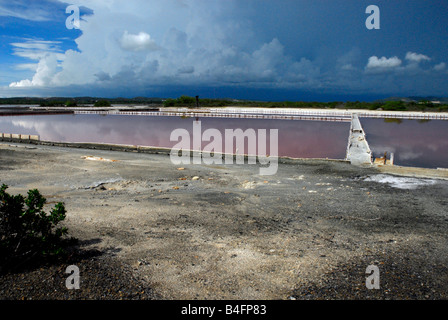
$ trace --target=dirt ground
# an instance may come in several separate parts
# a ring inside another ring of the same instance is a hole
[[[91,293],[92,286],[102,286],[106,277],[111,278],[106,266],[118,265],[112,275],[134,281],[141,291],[152,292],[139,298],[177,300],[200,299],[255,299],[446,299],[448,295],[448,211],[448,180],[437,179],[437,171],[415,175],[409,169],[361,168],[343,162],[319,160],[281,160],[276,176],[260,176],[258,165],[173,165],[167,155],[132,153],[16,144],[0,143],[0,182],[9,185],[8,193],[24,193],[36,187],[47,199],[49,206],[61,200],[67,209],[66,225],[70,235],[82,241],[84,250],[96,251],[95,264],[82,268],[94,258],[79,259],[81,280],[94,276],[104,281],[89,282],[89,292],[82,285],[75,295],[68,296],[63,286],[66,277],[63,265],[51,270],[56,276],[34,281],[30,289],[28,277],[40,278],[35,273],[46,273],[45,268],[20,274],[2,276],[0,291],[1,298],[8,299],[55,297],[41,291],[57,291],[65,293],[57,298],[94,299],[101,297]],[[366,289],[366,268],[370,265],[378,266],[380,289]]]

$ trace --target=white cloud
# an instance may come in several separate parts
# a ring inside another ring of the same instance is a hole
[[[13,47],[13,54],[20,57],[35,61],[38,63],[22,63],[15,65],[15,68],[19,70],[29,70],[36,71],[32,79],[26,79],[10,83],[9,87],[24,87],[43,86],[50,85],[60,65],[59,62],[65,58],[65,55],[62,51],[59,46],[62,42],[58,41],[50,41],[31,39],[24,39],[24,42],[17,42],[9,44]]]
[[[43,21],[47,21],[51,19],[51,15],[45,10],[38,8],[25,8],[27,7],[19,8],[9,8],[4,4],[0,4],[0,16],[11,17],[27,20],[39,22]]]
[[[32,80],[24,80],[12,83],[11,86],[41,85],[46,86],[89,85],[97,84],[118,86],[124,83],[131,84],[135,87],[147,87],[153,85],[181,84],[196,85],[237,85],[241,82],[259,86],[309,86],[319,76],[320,70],[311,60],[304,58],[294,59],[286,55],[283,46],[277,38],[264,43],[252,37],[257,33],[252,31],[249,23],[238,17],[237,3],[232,1],[171,0],[152,2],[141,0],[132,1],[96,0],[88,3],[94,14],[86,17],[81,24],[82,35],[76,41],[79,51],[69,50],[63,53],[59,52],[57,43],[38,41],[13,44],[16,55],[39,61],[39,66]],[[57,57],[61,64],[50,63],[49,55]],[[81,1],[73,0],[74,5],[82,5]]]
[[[141,32],[137,34],[130,34],[126,30],[120,40],[121,47],[126,50],[133,51],[155,50],[159,48],[158,47],[149,34],[145,32]]]
[[[425,55],[412,52],[407,52],[405,59],[412,62],[416,62],[418,63],[422,61],[429,61],[432,59]]]
[[[415,82],[405,82],[410,73],[420,74],[445,68],[442,64],[432,67],[415,61],[424,61],[426,56],[409,52],[406,59],[401,60],[397,57],[369,57],[367,65],[362,50],[355,48],[340,57],[332,56],[330,61],[320,55],[310,56],[289,56],[295,49],[285,48],[280,38],[268,38],[266,30],[257,30],[246,13],[241,13],[239,5],[243,2],[228,0],[164,0],[158,1],[136,0],[129,1],[113,0],[92,0],[87,3],[93,14],[84,16],[81,22],[81,34],[76,40],[77,50],[62,51],[59,41],[24,39],[11,44],[15,56],[31,60],[22,62],[15,67],[24,70],[36,69],[34,74],[26,79],[8,77],[9,88],[14,94],[25,87],[29,87],[29,92],[51,92],[56,95],[65,92],[80,94],[106,92],[117,94],[149,94],[158,87],[177,86],[241,86],[261,88],[278,88],[318,90],[322,88],[344,92],[349,90],[364,94],[368,91],[394,92],[415,87]],[[71,4],[82,6],[87,2],[82,0],[70,0]],[[60,28],[65,28],[64,20]],[[66,5],[60,0],[59,5]],[[375,78],[372,74],[381,75]]]
[[[441,71],[446,69],[446,63],[442,62],[434,66],[434,69],[437,71]]]
[[[378,68],[382,69],[386,69],[399,67],[402,63],[402,62],[399,58],[395,56],[390,58],[383,57],[379,58],[377,56],[373,56],[369,58],[368,63],[366,67],[368,69],[374,69]]]
[[[11,83],[9,87],[20,87],[41,86],[45,86],[51,84],[52,79],[55,74],[57,69],[58,63],[57,59],[55,55],[47,55],[46,57],[41,59],[37,65],[36,72],[32,80],[27,79],[16,82]]]
[[[59,41],[50,41],[30,39],[25,39],[24,38],[25,42],[21,42],[9,43],[13,48],[13,54],[20,57],[38,61],[39,60],[45,58],[49,54],[57,54],[58,58],[61,59],[63,58],[63,53],[59,46],[61,42]]]
[[[65,17],[65,9],[68,4],[65,2],[54,0],[0,0],[0,17],[8,17],[16,19],[20,19],[39,23],[51,21],[58,21]],[[15,20],[11,19],[9,23],[15,23]]]
[[[18,64],[13,67],[17,70],[27,70],[36,71],[37,69],[38,64],[36,63],[24,63],[22,64]]]

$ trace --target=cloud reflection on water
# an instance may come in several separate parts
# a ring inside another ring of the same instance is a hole
[[[46,116],[30,116],[0,117],[0,132],[40,135],[42,140],[73,142],[93,142],[151,146],[171,148],[177,143],[169,141],[171,132],[178,128],[188,129],[192,138],[192,126],[194,118],[111,115],[48,115]],[[398,122],[375,119],[362,118],[361,122],[366,132],[369,144],[375,156],[382,156],[385,151],[395,153],[395,163],[399,165],[426,167],[448,167],[448,121],[433,121],[425,122],[413,120],[403,120]],[[314,121],[271,120],[221,118],[200,118],[203,133],[208,128],[219,129],[223,136],[226,129],[268,129],[279,129],[279,155],[301,158],[320,158],[341,159],[345,158],[350,123]]]

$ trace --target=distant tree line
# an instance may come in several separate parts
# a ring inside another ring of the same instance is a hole
[[[374,110],[397,111],[448,111],[448,104],[434,104],[429,101],[400,101],[368,102],[353,101],[315,102],[293,101],[272,102],[223,99],[198,99],[199,107],[218,107],[229,106],[252,107],[277,108],[312,108],[335,109],[363,109]],[[164,107],[189,107],[191,108],[196,106],[196,98],[182,95],[181,97],[174,99],[173,98],[167,99],[163,102]]]
[[[146,105],[155,104],[160,105],[164,102],[162,98],[148,98],[144,97],[126,98],[109,98],[87,97],[53,97],[49,98],[29,97],[15,97],[11,98],[0,98],[0,105],[29,105],[52,106],[65,106],[88,105],[94,105],[96,102],[105,100],[112,104],[123,104],[142,105]]]
[[[72,107],[86,105],[94,105],[99,107],[110,106],[111,104],[154,105],[168,107],[184,107],[193,108],[197,106],[202,107],[219,107],[230,106],[253,107],[278,108],[314,108],[337,109],[359,109],[395,111],[448,111],[448,99],[442,100],[441,103],[434,103],[429,100],[398,100],[367,102],[357,101],[310,102],[306,101],[259,101],[228,99],[219,99],[199,98],[183,95],[177,98],[167,98],[169,99],[140,97],[132,98],[103,98],[87,97],[65,98],[61,97],[43,98],[32,98],[28,97],[14,98],[0,98],[0,105],[34,105],[47,106]]]

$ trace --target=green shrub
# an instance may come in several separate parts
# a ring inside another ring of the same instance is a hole
[[[41,107],[58,107],[66,105],[61,101],[56,101],[50,100],[48,101],[41,101],[40,104]]]
[[[448,111],[448,105],[443,105],[439,107],[438,106],[438,111],[445,112],[443,111]]]
[[[192,105],[196,103],[196,99],[193,97],[183,95],[177,99],[179,104],[182,105]]]
[[[111,103],[107,100],[99,100],[94,103],[95,108],[96,107],[106,107],[111,106]]]
[[[76,101],[72,101],[70,100],[66,102],[65,105],[67,107],[76,107],[77,105]]]
[[[407,108],[404,102],[400,101],[388,101],[382,106],[383,110],[390,111],[402,111],[407,109]]]
[[[163,102],[165,108],[166,107],[171,107],[175,106],[176,102],[174,99],[167,99]]]
[[[63,203],[57,203],[51,210],[49,214],[45,213],[43,208],[47,200],[41,195],[37,189],[28,191],[28,196],[17,195],[13,196],[6,192],[8,186],[3,184],[0,189],[0,271],[21,265],[31,261],[35,261],[44,258],[58,256],[64,252],[64,243],[63,236],[67,234],[67,228],[63,227],[57,228],[58,224],[66,218],[66,211]]]

